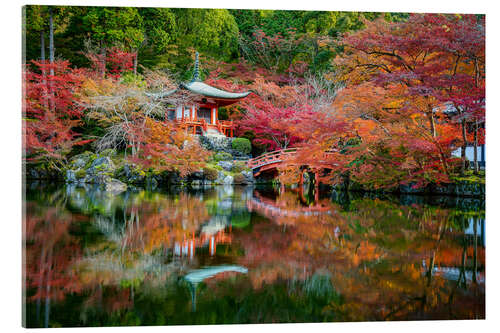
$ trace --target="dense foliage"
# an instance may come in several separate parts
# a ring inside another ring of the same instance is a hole
[[[154,93],[168,89],[191,77],[194,50],[201,52],[202,78],[209,84],[231,91],[252,90],[252,94],[241,102],[220,110],[220,118],[235,120],[238,135],[251,140],[252,155],[286,147],[302,147],[295,160],[322,171],[322,182],[335,183],[347,177],[376,188],[410,183],[418,186],[433,182],[446,182],[467,169],[465,153],[459,158],[452,157],[452,150],[472,145],[476,148],[484,142],[485,96],[485,33],[484,16],[467,15],[250,10],[26,6],[26,100],[25,107],[26,159],[32,162],[49,159],[61,164],[83,145],[99,150],[112,148],[145,167],[160,170],[176,170],[186,174],[203,166],[209,155],[188,137],[163,121],[162,106],[180,101],[154,100]],[[298,163],[290,163],[291,167],[279,171],[290,181],[298,179]],[[320,158],[327,151],[330,160]],[[45,56],[47,36],[49,57]],[[473,166],[478,173],[477,156]],[[185,103],[191,96],[183,96]]]

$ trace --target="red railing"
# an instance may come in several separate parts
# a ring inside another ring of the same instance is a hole
[[[220,132],[227,136],[228,135],[232,137],[233,136],[233,132],[234,126],[233,121],[227,120],[218,120],[217,125],[217,127],[219,131]]]
[[[207,124],[206,120],[202,118],[194,120],[189,118],[186,118],[182,119],[176,119],[175,122],[176,122],[178,127],[182,128],[187,130],[189,127],[193,127],[193,132],[195,135],[196,131],[196,128],[199,127],[204,131],[206,132],[207,130]]]
[[[266,153],[259,156],[255,158],[248,160],[247,165],[249,168],[253,169],[269,164],[274,163],[281,162],[287,157],[295,155],[297,148],[290,148],[288,149],[284,149]]]
[[[229,120],[218,120],[219,124],[223,127],[229,128],[233,127],[233,121]]]
[[[234,125],[233,121],[227,120],[218,120],[216,125],[211,124],[207,123],[206,119],[202,118],[197,119],[187,118],[183,118],[177,119],[175,121],[178,127],[187,130],[191,127],[193,134],[196,134],[196,128],[199,127],[206,133],[208,127],[216,127],[219,132],[227,136],[233,136]]]
[[[276,163],[280,163],[292,157],[297,154],[298,148],[288,148],[286,149],[278,150],[266,153],[254,158],[247,161],[247,166],[252,169],[254,169],[270,164]],[[323,153],[323,158],[329,158],[333,153],[333,151],[327,151]],[[321,162],[320,160],[316,162]]]

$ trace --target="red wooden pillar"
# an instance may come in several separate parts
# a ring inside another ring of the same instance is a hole
[[[231,127],[230,132],[230,137],[233,137],[233,127]]]

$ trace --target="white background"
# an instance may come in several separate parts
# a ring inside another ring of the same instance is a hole
[[[244,325],[117,328],[103,328],[97,330],[115,332],[123,330],[127,332],[187,332],[201,331],[206,332],[244,332],[284,330],[294,332],[313,331],[418,332],[451,331],[455,332],[498,331],[500,326],[499,295],[500,277],[498,273],[500,254],[496,233],[500,233],[498,208],[500,199],[498,187],[500,174],[495,171],[500,169],[497,147],[500,141],[499,68],[500,56],[499,52],[500,14],[495,1],[470,0],[466,1],[416,0],[409,1],[397,0],[346,1],[310,0],[306,1],[288,0],[254,0],[250,1],[234,0],[141,0],[33,1],[3,0],[1,6],[0,52],[2,59],[0,63],[0,136],[0,192],[0,327],[2,332],[21,331],[21,215],[22,211],[21,170],[21,6],[25,4],[138,6],[159,7],[247,8],[264,9],[285,9],[404,12],[461,13],[486,13],[487,33],[487,130],[487,210],[486,225],[488,236],[486,251],[487,263],[486,320],[474,321],[444,321],[343,323],[315,324]],[[92,329],[78,329],[79,332],[86,332]],[[57,332],[64,332],[71,329],[58,329]]]

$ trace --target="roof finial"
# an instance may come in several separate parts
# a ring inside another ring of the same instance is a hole
[[[191,82],[193,82],[200,81],[199,76],[199,54],[196,50],[195,56],[195,60],[194,69],[192,80]]]

